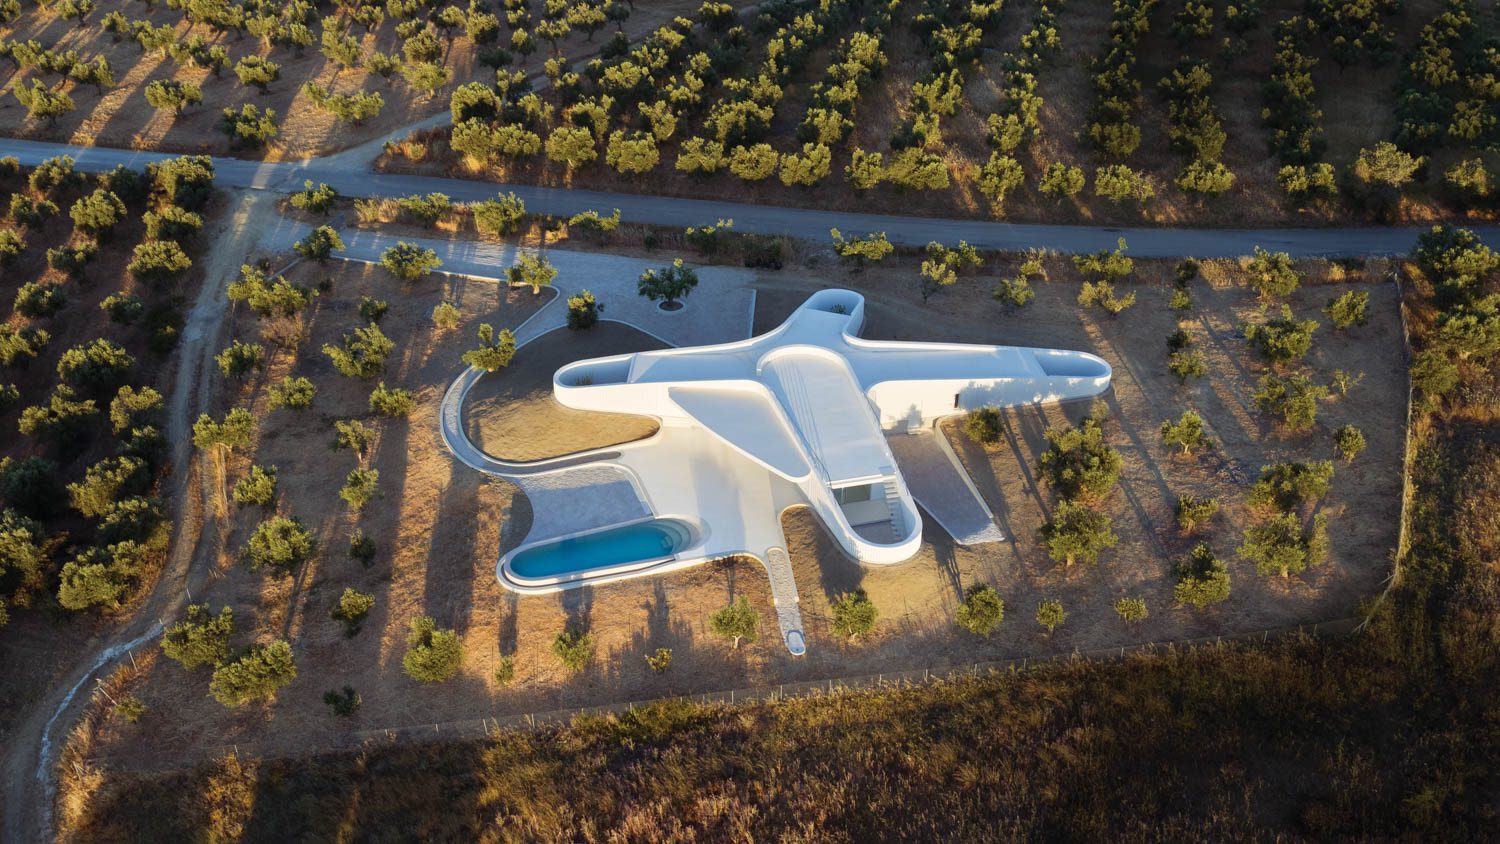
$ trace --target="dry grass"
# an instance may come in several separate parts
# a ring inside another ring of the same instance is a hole
[[[1230,559],[1243,521],[1244,482],[1221,468],[1328,455],[1326,433],[1297,439],[1277,436],[1244,407],[1255,367],[1234,325],[1255,309],[1232,263],[1208,264],[1192,331],[1209,354],[1213,375],[1200,385],[1176,388],[1164,373],[1164,337],[1176,323],[1165,307],[1168,263],[1138,261],[1140,305],[1116,321],[1075,310],[1076,275],[1063,261],[1049,261],[1051,276],[1028,311],[1006,318],[988,298],[989,282],[970,278],[919,306],[913,261],[856,274],[821,265],[759,276],[757,330],[775,324],[812,290],[829,285],[853,286],[868,295],[868,337],[1057,345],[1097,350],[1116,367],[1109,438],[1127,459],[1121,489],[1106,503],[1123,541],[1097,568],[1066,571],[1042,557],[1033,535],[1049,500],[1031,479],[1042,428],[1063,418],[1066,409],[1011,414],[1009,445],[988,454],[960,442],[977,482],[1012,540],[998,545],[956,548],[935,524],[926,525],[927,544],[912,562],[875,570],[844,559],[805,512],[784,518],[811,646],[806,658],[790,658],[776,636],[766,578],[753,561],[728,561],[666,576],[533,598],[505,593],[494,580],[495,557],[523,540],[530,522],[529,504],[510,484],[486,481],[449,459],[437,434],[436,407],[478,320],[513,326],[524,316],[530,296],[471,281],[429,280],[403,290],[377,269],[301,266],[298,278],[334,275],[333,289],[319,299],[295,366],[288,351],[242,393],[264,422],[254,461],[280,467],[283,511],[300,516],[320,540],[321,554],[291,578],[279,580],[248,572],[231,562],[256,516],[242,512],[215,555],[221,577],[201,600],[236,606],[240,642],[283,636],[293,640],[300,676],[272,702],[227,711],[201,693],[208,677],[163,662],[137,689],[155,714],[100,738],[100,758],[128,767],[170,766],[233,742],[293,754],[364,728],[432,722],[682,693],[1232,632],[1346,616],[1386,573],[1398,496],[1401,373],[1399,356],[1370,354],[1398,343],[1393,294],[1371,274],[1336,281],[1334,268],[1310,263],[1316,281],[1292,300],[1304,315],[1350,283],[1365,283],[1374,300],[1372,325],[1345,336],[1320,335],[1313,365],[1367,370],[1367,379],[1349,399],[1324,408],[1326,427],[1357,419],[1371,438],[1371,449],[1341,475],[1326,508],[1333,516],[1334,559],[1303,578],[1269,584],[1235,560],[1231,603],[1202,614],[1170,606],[1167,560],[1187,547],[1171,525],[1170,506],[1179,492],[1218,493],[1230,506],[1213,533],[1220,554]],[[379,442],[367,464],[379,469],[384,496],[354,519],[335,495],[355,457],[329,451],[331,418],[364,414],[367,385],[339,377],[315,350],[357,322],[353,310],[363,294],[392,302],[385,329],[400,344],[385,381],[415,391],[419,408],[408,421],[378,423]],[[441,687],[420,687],[400,671],[407,621],[421,613],[460,631],[466,651],[463,671]],[[523,349],[496,385],[515,379],[540,385],[566,360],[632,348],[624,329],[565,334]],[[1184,462],[1160,448],[1155,427],[1191,404],[1205,414],[1223,447],[1220,458]],[[958,631],[951,620],[962,586],[991,582],[1007,601],[1009,617],[996,635],[982,642]],[[883,614],[875,635],[850,646],[831,633],[828,605],[834,596],[856,585],[868,589]],[[761,614],[761,639],[732,653],[707,631],[707,614],[743,594]],[[263,384],[290,371],[310,376],[321,390],[313,411],[264,411]],[[550,652],[551,639],[567,624],[587,628],[596,642],[596,658],[582,674],[569,675]],[[348,640],[326,612],[346,585],[374,595],[378,604],[359,635]],[[1074,615],[1049,639],[1029,618],[1038,596],[1060,597]],[[320,702],[322,691],[348,684],[363,694],[364,707],[354,719],[335,719]],[[426,313],[444,297],[459,301],[465,325],[455,333],[433,334]],[[1145,597],[1153,615],[1140,627],[1126,628],[1109,608],[1120,594]],[[369,570],[344,556],[346,537],[358,523],[381,548]],[[674,649],[672,669],[652,674],[643,658],[660,646]],[[491,676],[503,656],[514,660],[515,683],[500,687]],[[533,388],[526,410],[557,418]],[[238,334],[254,335],[253,320],[238,316]],[[231,480],[244,472],[248,456],[232,467]]]
[[[103,55],[113,68],[117,85],[100,94],[91,86],[67,82],[64,87],[78,107],[49,128],[33,122],[11,94],[16,85],[33,77],[6,64],[0,73],[0,134],[89,145],[222,154],[230,151],[229,141],[217,126],[223,108],[248,103],[275,110],[281,131],[265,157],[274,160],[322,155],[387,135],[405,126],[448,109],[448,96],[456,86],[473,81],[493,81],[494,71],[476,61],[477,47],[458,29],[441,62],[454,73],[451,83],[430,99],[406,85],[398,73],[388,82],[360,67],[341,71],[325,58],[315,43],[298,55],[284,46],[267,51],[255,37],[234,38],[218,34],[207,25],[189,25],[178,12],[164,6],[120,6],[129,19],[175,25],[180,40],[198,35],[229,50],[232,65],[217,78],[207,70],[179,66],[163,55],[146,56],[132,40],[115,43],[98,22],[114,6],[103,3],[80,27],[39,6],[28,6],[6,35],[13,41],[34,39],[55,50],[76,50],[86,59]],[[344,125],[314,106],[301,89],[305,83],[317,83],[337,93],[380,92],[386,103],[379,115],[356,126]],[[144,100],[145,85],[160,78],[201,84],[204,101],[177,115],[157,111]],[[699,4],[687,0],[641,3],[624,25],[626,34],[636,40],[679,15],[691,14]],[[280,79],[264,94],[240,84],[231,67],[246,54],[267,57],[281,65]],[[372,50],[400,56],[401,43],[389,19],[370,36],[358,25],[351,30],[367,56]],[[562,54],[577,60],[593,54],[614,29],[612,24],[589,41],[576,32],[558,44]],[[544,42],[529,62],[511,67],[539,75],[548,50]],[[507,45],[510,34],[502,14],[501,41]],[[257,155],[255,150],[237,150],[240,155]]]
[[[603,414],[570,409],[559,404],[552,396],[552,370],[540,364],[509,369],[484,377],[469,394],[466,423],[470,438],[484,451],[502,459],[521,461],[538,460],[642,439],[655,434],[659,426],[655,419],[624,414]],[[566,361],[659,348],[663,345],[625,325],[603,322],[587,332],[554,331],[525,346],[523,355],[543,361]]]

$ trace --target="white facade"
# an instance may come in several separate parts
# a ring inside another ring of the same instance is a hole
[[[888,431],[917,428],[928,421],[988,405],[1009,406],[1093,397],[1107,390],[1112,372],[1104,360],[1083,352],[958,344],[868,341],[859,337],[864,317],[864,297],[849,290],[829,289],[814,294],[778,328],[762,336],[728,344],[646,352],[580,361],[559,369],[554,378],[554,396],[565,406],[586,410],[658,417],[665,428],[692,426],[797,490],[800,498],[815,511],[847,554],[865,564],[890,564],[909,559],[921,544],[922,520],[885,438]],[[716,548],[711,540],[720,525],[700,524],[706,558],[728,553],[764,554],[764,548]]]

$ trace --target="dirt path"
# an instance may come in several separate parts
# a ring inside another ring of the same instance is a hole
[[[88,698],[80,690],[139,640],[150,642],[160,619],[178,616],[190,591],[199,588],[211,572],[192,568],[196,548],[212,523],[213,480],[193,459],[190,430],[194,418],[207,407],[226,306],[225,286],[254,248],[260,232],[275,216],[275,196],[264,192],[236,190],[229,194],[219,227],[205,238],[211,245],[200,291],[188,316],[178,351],[175,380],[168,396],[167,436],[172,449],[172,472],[167,483],[175,521],[174,538],[166,565],[149,598],[131,621],[77,655],[76,667],[43,695],[19,721],[0,760],[3,773],[4,841],[37,841],[51,839],[53,761],[79,702]]]

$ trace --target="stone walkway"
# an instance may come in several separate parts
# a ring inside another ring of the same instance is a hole
[[[784,548],[774,547],[767,550],[763,562],[769,577],[780,631],[787,648],[792,655],[803,655],[806,649],[799,604],[799,600],[789,554]]]
[[[991,512],[939,431],[934,428],[928,428],[914,434],[896,433],[887,435],[887,441],[913,497],[922,508],[949,533],[957,544],[970,545],[1003,541],[1004,537],[996,524]]]

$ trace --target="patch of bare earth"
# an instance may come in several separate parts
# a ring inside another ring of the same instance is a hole
[[[552,373],[563,365],[580,359],[662,348],[663,344],[636,330],[620,324],[604,322],[585,332],[556,330],[524,346],[526,364],[484,376],[470,392],[465,413],[465,423],[471,440],[488,454],[501,459],[520,461],[538,460],[643,439],[656,433],[659,426],[654,418],[623,414],[603,414],[572,409],[558,403],[552,393]]]

